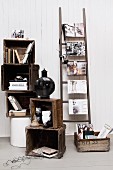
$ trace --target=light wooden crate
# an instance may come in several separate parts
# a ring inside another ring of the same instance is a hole
[[[36,107],[39,108],[41,108],[43,112],[43,109],[42,109],[44,106],[45,110],[48,110],[52,112],[52,122],[53,126],[51,127],[55,128],[59,128],[63,126],[63,115],[62,104],[62,100],[60,99],[52,99],[54,98],[47,99],[31,98],[30,101],[30,107],[31,117],[31,121],[32,121],[34,116],[36,112]]]
[[[79,139],[77,134],[75,131],[74,136],[74,143],[76,147],[78,152],[99,152],[103,151],[101,152],[109,151],[110,149],[110,138],[106,138],[90,139]],[[96,137],[97,136],[99,132],[95,132]]]

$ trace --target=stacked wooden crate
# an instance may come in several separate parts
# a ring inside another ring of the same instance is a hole
[[[66,127],[63,123],[63,116],[62,107],[62,103],[61,99],[47,99],[31,98],[30,101],[31,123],[33,119],[35,114],[36,114],[36,108],[38,107],[47,106],[47,110],[51,111],[52,115],[52,126],[50,127],[44,127],[43,124],[39,124],[39,126],[33,127],[32,126],[26,127],[26,155],[33,156],[42,156],[44,155],[39,155],[39,153],[33,153],[33,150],[36,149],[44,147],[46,147],[54,149],[58,151],[55,157],[56,158],[61,158],[63,155],[66,149],[65,142],[65,131]]]

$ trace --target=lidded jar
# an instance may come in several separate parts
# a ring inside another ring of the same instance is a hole
[[[46,99],[47,97],[47,99],[50,98],[50,94],[52,94],[54,92],[55,88],[55,84],[53,80],[49,77],[47,77],[47,71],[45,69],[40,73],[42,73],[41,77],[37,80],[36,79],[35,85],[35,89],[37,96],[37,97],[44,98]]]

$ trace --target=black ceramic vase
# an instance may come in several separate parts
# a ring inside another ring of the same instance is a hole
[[[44,69],[42,72],[42,77],[37,80],[36,81],[35,85],[35,89],[37,96],[37,97],[44,98],[46,99],[47,97],[47,99],[50,98],[50,94],[52,94],[54,92],[55,88],[55,84],[53,80],[51,78],[47,77],[47,71]]]

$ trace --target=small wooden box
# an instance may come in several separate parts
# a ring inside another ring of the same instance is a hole
[[[75,131],[74,136],[74,143],[76,147],[78,152],[92,152],[92,151],[94,152],[103,151],[103,152],[111,150],[110,149],[110,138],[91,139],[78,139],[77,133]],[[100,132],[95,132],[96,137],[99,133]]]
[[[41,108],[42,112],[43,110],[43,109],[47,111],[48,111],[48,110],[52,112],[52,122],[53,126],[51,127],[56,128],[58,128],[62,126],[63,126],[63,114],[62,107],[62,103],[61,99],[51,99],[53,98],[47,99],[31,98],[30,101],[30,107],[31,117],[31,121],[32,121],[34,116],[36,113],[36,108]]]
[[[58,150],[58,154],[54,157],[56,158],[60,158],[64,156],[63,155],[66,149],[65,142],[65,133],[66,125],[63,125],[63,127],[57,129],[49,128],[37,127],[33,127],[27,126],[26,129],[26,155],[29,156],[42,156],[38,154],[34,154],[32,151],[33,149],[37,149],[42,147],[44,146],[54,149]]]

